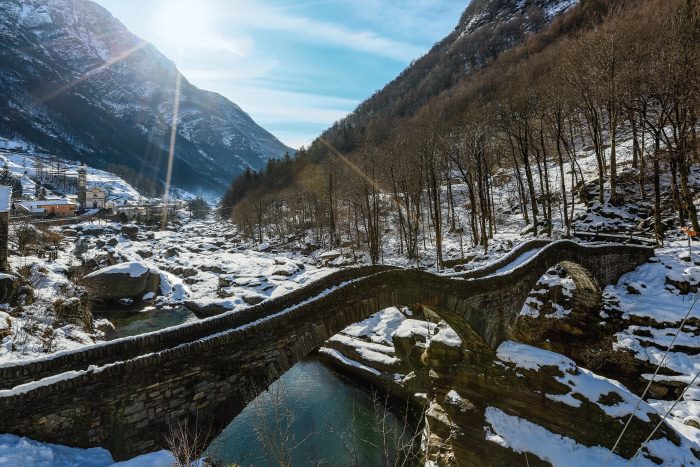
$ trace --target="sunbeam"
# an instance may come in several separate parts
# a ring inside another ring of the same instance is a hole
[[[361,177],[378,192],[383,193],[388,192],[382,188],[376,181],[371,178],[352,162],[349,158],[344,155],[329,142],[324,138],[320,136],[319,141],[331,150],[331,152],[343,161],[347,166]]]
[[[103,64],[95,68],[88,71],[83,75],[53,91],[38,99],[39,102],[46,102],[52,99],[77,85],[78,84],[88,79],[92,76],[127,58],[135,52],[146,46],[148,42],[142,41],[116,56],[110,59]]]
[[[167,225],[169,193],[170,192],[173,164],[177,132],[177,125],[179,110],[179,106],[181,83],[182,75],[178,72],[176,72],[176,83],[174,96],[173,113],[172,125],[171,129],[169,146],[168,161],[164,194],[163,199],[163,211],[161,224],[163,228]]]

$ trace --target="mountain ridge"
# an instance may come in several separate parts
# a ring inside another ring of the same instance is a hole
[[[415,60],[392,81],[364,101],[350,114],[327,129],[321,136],[323,140],[332,142],[341,151],[350,152],[356,149],[358,141],[365,136],[365,129],[378,121],[386,120],[391,123],[398,119],[412,116],[432,98],[454,87],[465,77],[492,61],[501,53],[522,43],[529,34],[537,33],[580,1],[578,0],[472,0],[468,4],[453,31],[437,43],[423,56]],[[315,140],[310,151],[324,151],[324,145]]]
[[[71,159],[79,159],[97,167],[122,166],[131,171],[143,172],[159,183],[165,181],[176,81],[179,74],[181,81],[177,135],[173,171],[173,185],[193,191],[222,192],[234,176],[249,168],[260,170],[268,159],[279,157],[292,150],[254,122],[252,118],[237,105],[219,94],[199,89],[182,76],[173,61],[164,56],[156,47],[133,34],[107,10],[90,0],[10,0],[0,4],[0,41],[4,46],[0,52],[0,123],[0,136],[27,141]]]

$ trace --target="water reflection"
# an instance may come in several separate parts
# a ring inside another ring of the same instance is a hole
[[[394,465],[398,448],[409,442],[418,429],[412,424],[404,429],[405,413],[397,406],[386,407],[385,399],[375,395],[312,358],[298,363],[238,415],[232,422],[208,447],[206,454],[220,464],[236,463],[242,466],[299,465],[322,465],[337,466],[354,465],[373,466]]]
[[[160,330],[168,327],[199,320],[191,311],[184,307],[169,307],[157,309],[154,306],[141,311],[127,312],[121,311],[117,313],[102,314],[115,326],[115,332],[109,337],[112,339],[131,336]]]

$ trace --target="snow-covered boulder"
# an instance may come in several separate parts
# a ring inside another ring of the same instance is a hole
[[[423,358],[424,362],[433,367],[446,366],[460,362],[463,358],[463,354],[461,348],[462,342],[453,329],[442,323],[438,326],[439,332],[432,336],[425,351]]]
[[[405,319],[392,335],[392,340],[397,356],[410,365],[414,369],[421,368],[424,366],[421,359],[430,337],[431,331],[435,329],[435,325],[424,321],[412,319]]]
[[[160,288],[160,276],[159,272],[140,262],[133,261],[114,265],[100,269],[83,277],[85,285],[90,291],[94,299],[101,301],[111,301],[126,298],[141,298],[148,292],[158,293]]]

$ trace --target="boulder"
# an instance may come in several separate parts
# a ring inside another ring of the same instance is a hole
[[[262,302],[266,299],[266,297],[258,295],[246,295],[242,296],[242,298],[245,303],[252,306],[256,305]]]
[[[170,257],[175,256],[179,254],[179,249],[175,247],[169,247],[165,252],[165,257]]]
[[[111,322],[106,319],[99,319],[94,321],[93,325],[96,331],[103,333],[105,338],[109,340],[117,337],[116,332],[116,328]]]
[[[12,334],[12,321],[10,316],[7,312],[0,311],[0,340],[1,340],[8,336]]]
[[[137,240],[139,231],[139,227],[133,224],[128,224],[121,227],[121,234],[125,237],[130,239],[131,240]]]
[[[204,265],[200,267],[201,271],[208,272],[212,272],[218,274],[223,274],[227,272],[224,269],[217,265]]]
[[[291,266],[289,267],[283,267],[275,269],[271,274],[273,276],[289,277],[293,276],[296,272],[296,266]]]
[[[171,266],[166,268],[166,270],[171,273],[180,277],[187,278],[195,276],[199,273],[196,269],[188,267],[178,266]]]
[[[407,364],[415,371],[421,370],[424,366],[422,359],[430,334],[431,325],[428,322],[411,319],[405,319],[393,334],[392,339],[396,355]]]
[[[83,279],[86,286],[95,300],[102,301],[112,301],[124,298],[140,298],[149,292],[159,293],[160,284],[160,275],[157,270],[152,270],[142,263],[133,261],[119,264],[100,269],[87,275]]]
[[[93,226],[84,226],[81,231],[82,234],[90,236],[97,237],[105,233],[105,229],[103,227]]]
[[[665,284],[676,288],[683,295],[687,295],[693,293],[697,293],[699,284],[696,278],[690,275],[681,274],[671,270],[666,276],[665,280]]]
[[[228,300],[217,301],[199,302],[189,300],[184,302],[184,306],[199,316],[214,316],[223,313],[232,309],[231,302]]]
[[[149,250],[141,249],[143,250],[137,250],[137,254],[143,258],[149,258],[153,256],[153,251]]]
[[[463,353],[461,349],[462,344],[461,340],[451,328],[441,325],[438,333],[431,338],[425,351],[422,357],[423,362],[428,366],[435,368],[439,368],[458,363],[463,359]]]

